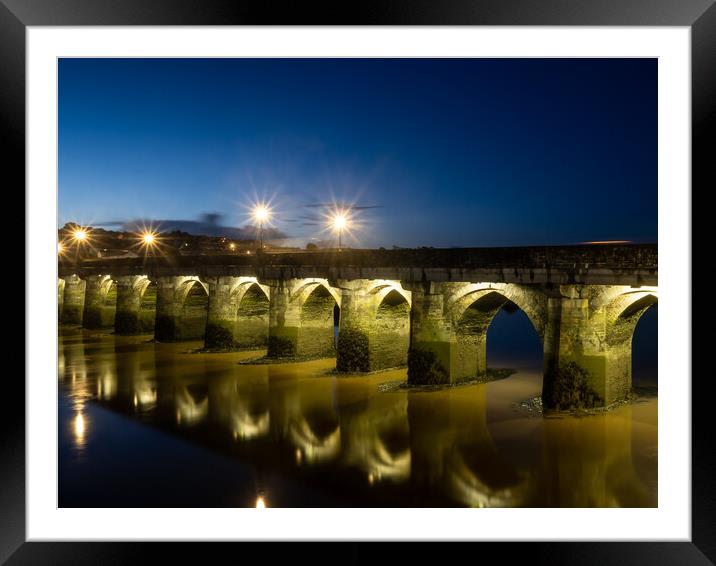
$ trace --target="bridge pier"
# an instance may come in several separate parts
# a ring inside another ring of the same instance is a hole
[[[338,289],[333,288],[326,279],[314,278],[301,279],[273,280],[264,282],[270,287],[268,350],[267,356],[276,358],[291,357],[330,357],[335,355],[334,338],[334,309],[337,304],[340,308],[341,296]]]
[[[113,327],[115,318],[117,290],[116,284],[110,275],[88,275],[85,293],[83,320],[83,327],[90,329],[98,329],[102,328]]]
[[[207,280],[209,291],[209,307],[205,343],[206,348],[226,350],[237,348],[260,348],[266,346],[269,326],[269,287],[260,285],[255,277],[214,277]]]
[[[441,285],[433,283],[427,283],[412,288],[413,301],[412,308],[411,343],[408,358],[408,382],[413,385],[422,384],[446,384],[454,382],[460,378],[455,365],[456,353],[456,343],[454,333],[445,315],[445,297]]]
[[[58,321],[62,321],[62,313],[64,298],[65,284],[65,280],[61,278],[58,278]]]
[[[208,313],[208,290],[204,283],[196,276],[165,276],[157,278],[157,290],[155,339],[160,342],[167,342],[204,339]]]
[[[642,314],[657,301],[655,290],[648,288],[632,288],[624,286],[561,286],[561,297],[549,298],[548,321],[545,336],[545,368],[542,397],[544,407],[552,409],[563,409],[605,407],[627,399],[632,390],[631,359],[631,341],[637,323]]]
[[[404,290],[399,283],[393,281],[373,280],[338,281],[338,286],[342,289],[340,327],[337,346],[337,371],[342,372],[363,372],[376,371],[406,365],[410,336],[410,292]]]
[[[117,302],[115,318],[115,333],[122,335],[149,334],[154,331],[156,312],[156,288],[148,277],[143,274],[117,277]]]
[[[84,308],[86,281],[73,274],[64,278],[64,289],[61,322],[64,324],[77,325],[82,325]]]
[[[415,286],[412,313],[412,339],[408,365],[408,381],[413,384],[444,384],[473,379],[484,375],[487,370],[486,344],[488,328],[497,312],[504,306],[523,310],[531,322],[541,339],[544,334],[545,315],[547,295],[537,289],[523,285],[499,283],[426,283]]]

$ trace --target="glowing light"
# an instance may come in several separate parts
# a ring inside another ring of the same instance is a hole
[[[229,246],[229,247],[231,250],[235,250],[236,247],[234,243],[230,243]]]
[[[333,228],[337,231],[341,231],[347,228],[348,220],[344,212],[338,212],[333,216],[332,221]]]
[[[271,215],[271,210],[267,206],[263,204],[259,204],[254,208],[253,212],[253,216],[256,221],[260,224],[262,224],[268,221]]]
[[[64,251],[64,247],[62,242],[58,242],[58,255],[61,255]]]
[[[86,240],[88,235],[86,231],[83,229],[78,229],[73,232],[73,236],[76,241],[81,242]]]
[[[155,240],[156,239],[154,234],[150,233],[144,233],[142,237],[143,242],[147,245],[151,245],[154,244]]]
[[[342,236],[344,231],[350,229],[350,221],[348,211],[344,209],[338,209],[333,212],[329,218],[329,225],[334,231],[338,233],[339,241],[339,251],[342,247]]]
[[[78,413],[75,417],[73,421],[73,426],[74,434],[79,445],[83,443],[86,430],[86,425],[84,417],[82,413]]]
[[[263,496],[259,496],[256,501],[255,508],[266,508],[266,502]]]

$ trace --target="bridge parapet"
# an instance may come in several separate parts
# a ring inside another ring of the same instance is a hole
[[[261,253],[254,255],[163,256],[159,257],[85,260],[76,265],[68,261],[60,261],[60,275],[76,274],[82,277],[95,274],[166,276],[195,275],[202,277],[255,277],[268,280],[319,278],[331,280],[385,279],[416,283],[425,281],[492,282],[525,284],[650,285],[657,285],[658,257],[656,244],[612,245],[438,249],[357,250],[274,253]]]

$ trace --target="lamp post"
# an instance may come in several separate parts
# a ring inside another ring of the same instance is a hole
[[[341,251],[342,247],[342,235],[343,231],[347,228],[348,224],[348,220],[347,215],[345,211],[337,211],[331,219],[331,224],[334,231],[338,233],[339,240],[338,251]]]
[[[259,229],[259,233],[260,249],[263,250],[263,228],[264,224],[268,221],[271,215],[271,211],[266,205],[260,204],[254,208],[253,212],[253,216],[254,220],[258,223]]]
[[[87,231],[83,228],[78,228],[72,233],[72,237],[75,243],[76,250],[75,253],[75,261],[76,265],[79,262],[80,248],[88,239],[88,235]]]

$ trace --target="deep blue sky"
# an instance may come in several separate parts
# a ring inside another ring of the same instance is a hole
[[[89,223],[135,219],[194,219],[203,212],[219,211],[228,225],[246,224],[245,206],[256,195],[273,197],[278,213],[276,226],[305,243],[321,229],[300,220],[316,211],[303,205],[335,199],[382,207],[362,212],[363,227],[357,234],[360,246],[462,246],[556,244],[596,240],[657,241],[657,60],[647,59],[61,59],[59,63],[59,220]]]

